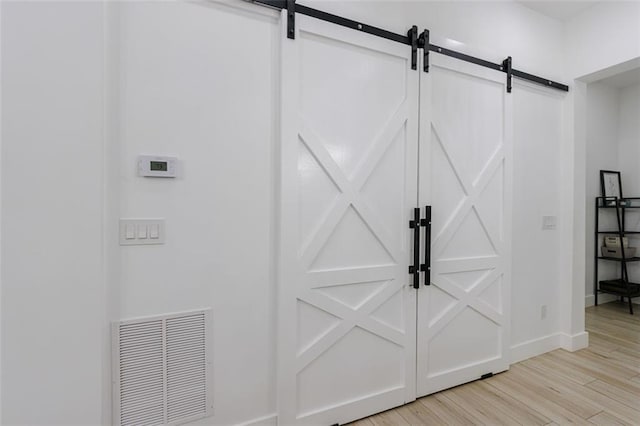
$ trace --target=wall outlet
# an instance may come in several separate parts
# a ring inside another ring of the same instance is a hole
[[[542,228],[544,230],[555,230],[557,227],[557,216],[543,216],[542,219],[543,219]]]
[[[542,304],[540,313],[541,311],[540,317],[541,315],[541,320],[542,320],[546,319],[547,315],[547,305],[543,305]]]

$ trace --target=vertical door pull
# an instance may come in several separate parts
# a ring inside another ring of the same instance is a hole
[[[409,265],[409,274],[413,274],[413,286],[415,289],[419,289],[419,275],[420,271],[419,260],[419,256],[420,228],[421,224],[420,217],[420,208],[414,208],[414,219],[409,222],[410,229],[413,229],[414,238],[413,245],[413,265]]]
[[[420,225],[425,227],[425,244],[424,248],[425,254],[425,263],[420,265],[420,270],[425,273],[424,276],[424,285],[428,286],[430,285],[431,271],[431,206],[425,206],[425,218],[420,221]]]

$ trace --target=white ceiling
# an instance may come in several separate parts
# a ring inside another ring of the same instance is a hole
[[[581,0],[569,1],[553,1],[549,0],[535,1],[528,1],[516,0],[521,4],[531,9],[550,17],[563,21],[569,20],[595,4],[599,1],[585,1]]]
[[[609,86],[621,89],[627,87],[638,84],[640,84],[640,68],[636,68],[631,70],[614,75],[610,77],[605,78],[599,81],[600,82]]]

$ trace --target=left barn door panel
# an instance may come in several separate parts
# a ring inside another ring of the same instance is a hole
[[[409,222],[417,200],[417,174],[418,72],[411,70],[411,48],[405,45],[296,14],[296,40],[286,39],[286,16],[283,10],[281,141],[279,286],[278,303],[278,399],[280,424],[326,424],[344,423],[415,399],[415,316],[416,296],[408,275],[412,245]]]

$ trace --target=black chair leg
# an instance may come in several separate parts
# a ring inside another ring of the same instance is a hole
[[[632,298],[630,297],[628,297],[629,305],[629,310],[631,315],[633,315],[633,309]]]

